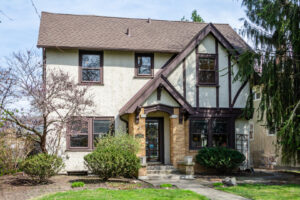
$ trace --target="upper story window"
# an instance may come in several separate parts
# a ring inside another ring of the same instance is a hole
[[[149,53],[136,53],[135,56],[135,76],[138,77],[153,77],[154,73],[154,58],[153,54]]]
[[[212,118],[208,119],[200,118],[192,118],[190,121],[190,149],[198,149],[202,147],[220,146],[224,146],[224,147],[228,146],[229,138],[228,119],[218,118]]]
[[[260,88],[257,88],[253,90],[253,100],[260,100],[261,98],[261,92]]]
[[[106,136],[109,132],[113,131],[113,126],[114,118],[112,117],[88,117],[78,118],[74,117],[74,118],[69,124],[67,132],[67,149],[72,150],[90,150],[94,148],[101,137]]]
[[[217,73],[216,74],[217,69],[216,60],[216,55],[214,54],[198,54],[197,64],[198,76],[198,85],[216,85],[217,83],[216,77]]]
[[[103,84],[103,56],[102,52],[92,51],[79,51],[79,82],[83,84]]]

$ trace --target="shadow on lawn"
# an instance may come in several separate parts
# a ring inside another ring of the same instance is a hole
[[[114,183],[129,183],[133,182],[131,180],[115,179],[110,179],[107,181],[103,181],[102,179],[96,178],[90,179],[92,178],[83,178],[79,179],[74,179],[69,181],[70,183],[77,182],[82,182],[86,184],[94,184],[105,183],[109,182]]]
[[[38,182],[33,180],[29,178],[17,178],[19,177],[15,178],[5,181],[4,183],[7,184],[14,186],[31,186],[48,185],[53,184],[54,182],[50,180],[42,182]]]

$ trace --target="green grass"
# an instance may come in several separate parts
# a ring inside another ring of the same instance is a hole
[[[73,182],[71,185],[72,188],[80,187],[84,187],[85,186],[84,182]]]
[[[174,185],[166,183],[165,183],[163,184],[161,184],[160,187],[163,188],[170,188]]]
[[[191,191],[175,189],[175,190],[150,189],[123,190],[111,190],[99,188],[101,189],[89,190],[73,191],[61,192],[41,197],[39,200],[76,200],[80,199],[89,200],[142,200],[146,199],[149,200],[170,200],[168,199],[177,200],[181,199],[188,200],[209,200],[205,197],[197,194]]]
[[[273,185],[253,184],[242,184],[237,186],[231,187],[216,187],[215,189],[221,190],[227,192],[233,193],[244,197],[256,200],[300,200],[300,186],[299,184],[277,185]]]
[[[215,182],[217,183],[213,183],[214,188],[215,187],[224,186],[224,184],[220,182]]]

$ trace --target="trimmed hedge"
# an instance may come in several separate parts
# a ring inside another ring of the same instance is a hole
[[[196,156],[196,162],[203,166],[207,168],[215,169],[220,172],[229,172],[241,165],[245,160],[245,156],[241,153],[235,150],[224,147],[206,147],[199,150],[197,155]]]
[[[61,169],[64,165],[62,160],[61,158],[56,156],[57,155],[51,155],[43,153],[42,153],[35,155],[28,158],[24,161],[21,164],[21,169],[29,176],[35,181],[41,183],[41,182],[45,182],[52,176],[56,175]]]
[[[108,136],[101,138],[97,145],[96,149],[91,153],[85,156],[84,158],[86,166],[92,171],[92,173],[97,175],[105,181],[113,177],[117,177],[121,176],[130,178],[137,176],[138,169],[140,168],[140,159],[136,155],[139,148],[139,144],[137,140],[131,136],[124,134],[119,134],[115,136]]]

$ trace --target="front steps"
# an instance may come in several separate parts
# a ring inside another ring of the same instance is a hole
[[[148,180],[173,180],[188,179],[193,178],[186,175],[182,174],[176,169],[171,165],[163,165],[159,164],[151,165],[151,164],[146,167],[147,171],[147,177],[143,177],[143,179]]]

